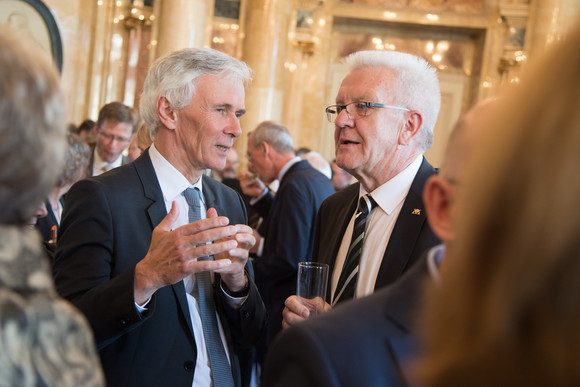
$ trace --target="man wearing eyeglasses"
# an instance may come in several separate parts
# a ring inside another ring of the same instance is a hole
[[[137,127],[138,117],[136,111],[120,102],[113,102],[103,106],[100,111],[95,128],[96,144],[92,154],[89,166],[89,175],[96,176],[112,169],[128,163],[132,161],[131,159],[122,155],[122,152],[130,145]]]
[[[436,70],[424,60],[413,55],[391,51],[360,51],[347,57],[346,62],[349,72],[344,79],[336,97],[336,104],[326,108],[327,119],[335,124],[335,148],[337,165],[353,175],[358,181],[327,199],[319,210],[314,246],[313,259],[330,265],[330,273],[326,309],[346,301],[365,296],[393,282],[418,260],[422,253],[439,242],[428,225],[421,196],[425,181],[436,171],[424,158],[423,154],[431,145],[441,99]],[[286,300],[283,325],[287,327],[308,317],[310,312],[295,295]]]

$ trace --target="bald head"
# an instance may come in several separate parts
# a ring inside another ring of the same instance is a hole
[[[493,113],[492,111],[497,102],[493,100],[486,100],[476,105],[457,122],[449,138],[443,161],[439,174],[430,177],[426,183],[423,192],[423,199],[429,223],[433,231],[445,245],[449,245],[455,238],[455,228],[453,216],[454,209],[456,205],[455,200],[456,183],[462,180],[461,175],[470,155],[474,149],[483,131],[482,125],[480,123],[485,116]]]
[[[477,142],[477,138],[482,130],[480,123],[487,115],[492,114],[493,109],[497,103],[497,99],[488,99],[477,104],[459,119],[451,133],[447,145],[440,171],[440,175],[453,182],[457,181],[469,155]]]

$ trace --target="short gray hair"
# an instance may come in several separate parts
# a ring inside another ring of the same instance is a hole
[[[65,152],[65,161],[64,166],[56,182],[56,187],[60,188],[70,184],[72,185],[81,179],[87,177],[88,166],[90,162],[91,152],[90,148],[82,138],[76,134],[70,133],[67,136],[67,140],[68,146]]]
[[[441,93],[436,68],[431,65],[424,59],[411,54],[393,51],[359,51],[348,56],[345,61],[349,71],[360,68],[371,67],[384,67],[395,70],[397,74],[397,82],[389,88],[396,93],[396,104],[412,110],[418,110],[421,114],[424,121],[417,140],[421,150],[425,151],[431,147],[433,140],[433,130],[436,123],[441,103]]]
[[[61,89],[57,69],[48,56],[33,43],[27,39],[17,35],[9,28],[0,26],[0,74],[0,116],[0,194],[0,224],[24,224],[33,214],[39,203],[43,202],[54,185],[63,164],[66,128],[65,119],[65,98]]]
[[[257,147],[261,142],[265,142],[272,146],[278,153],[285,153],[292,152],[294,155],[293,140],[287,128],[280,123],[272,121],[263,121],[251,132],[252,146]]]
[[[157,101],[160,96],[165,96],[173,109],[179,110],[185,108],[191,101],[195,93],[195,81],[198,77],[206,75],[216,75],[240,80],[245,83],[249,83],[252,74],[251,70],[245,63],[216,50],[209,48],[187,48],[170,53],[158,59],[151,67],[145,80],[140,101],[140,113],[151,133],[152,139],[156,136],[159,124],[159,118],[157,112]]]

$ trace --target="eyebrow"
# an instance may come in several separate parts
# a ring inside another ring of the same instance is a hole
[[[228,103],[222,103],[224,104],[219,104],[214,106],[214,108],[224,108],[228,110],[233,110],[233,105],[232,105]],[[243,108],[235,111],[237,112],[235,113],[239,113],[240,116],[245,114],[246,113],[246,109]]]

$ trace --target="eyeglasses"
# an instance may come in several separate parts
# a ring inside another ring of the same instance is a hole
[[[131,141],[131,139],[128,139],[123,137],[117,136],[103,132],[99,132],[99,135],[105,138],[106,140],[111,141],[116,141],[120,143],[127,143]]]
[[[325,110],[329,122],[334,122],[339,114],[344,110],[346,110],[347,116],[352,119],[357,119],[362,117],[366,117],[369,113],[369,107],[376,108],[388,108],[406,111],[410,111],[410,109],[398,106],[391,105],[387,105],[371,102],[354,102],[344,105],[334,105],[328,106]]]

